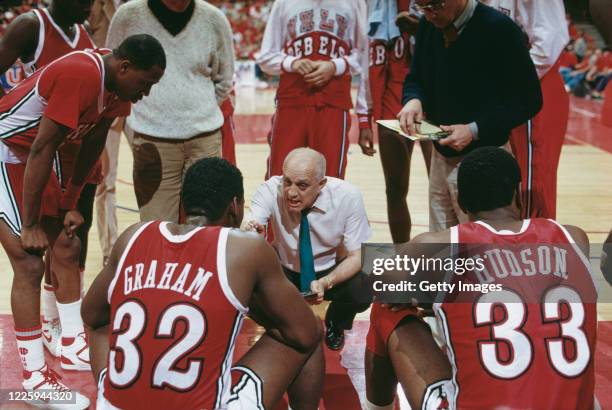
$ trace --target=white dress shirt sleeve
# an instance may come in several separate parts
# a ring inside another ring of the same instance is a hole
[[[351,199],[346,205],[349,211],[345,224],[343,238],[344,245],[349,252],[357,250],[361,248],[362,244],[366,242],[371,237],[371,230],[366,213],[362,195],[354,186],[354,195],[348,196],[346,197]]]
[[[259,186],[252,198],[250,206],[250,213],[246,221],[255,221],[260,224],[264,225],[268,224],[273,214],[277,199],[277,193],[278,185],[273,183],[274,178],[278,178],[279,177],[274,177]]]

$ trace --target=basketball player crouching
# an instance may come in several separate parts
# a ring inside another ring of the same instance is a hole
[[[321,337],[319,322],[294,286],[285,278],[274,250],[262,237],[230,228],[239,227],[243,217],[243,186],[240,171],[221,158],[207,158],[197,162],[187,171],[182,193],[187,225],[156,221],[137,224],[127,229],[119,238],[106,265],[86,295],[82,310],[83,317],[90,330],[92,370],[99,379],[98,409],[135,408],[162,409],[258,409],[271,408],[288,389],[319,342]],[[267,331],[232,368],[235,343],[249,305],[253,308],[256,300],[257,310],[266,312],[266,319],[275,324],[274,329]],[[293,408],[306,408],[292,403]]]

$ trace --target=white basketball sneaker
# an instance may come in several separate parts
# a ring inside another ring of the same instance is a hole
[[[89,399],[76,391],[69,388],[59,381],[61,377],[46,365],[41,370],[32,372],[24,372],[24,380],[22,384],[24,389],[28,395],[31,395],[31,400],[27,400],[28,404],[44,409],[55,410],[84,410],[88,408],[90,404]]]
[[[61,368],[65,370],[91,371],[88,340],[85,332],[81,332],[77,337],[73,338],[62,337],[61,340],[62,340],[60,349],[61,353]]]
[[[61,326],[59,318],[48,321],[43,318],[42,325],[42,329],[43,345],[49,352],[52,356],[57,357],[60,355]]]

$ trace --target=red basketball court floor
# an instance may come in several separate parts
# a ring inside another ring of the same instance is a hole
[[[369,323],[367,320],[357,320],[354,325],[353,330],[347,333],[346,345],[341,353],[333,352],[325,348],[326,364],[325,388],[320,409],[333,410],[351,410],[361,408],[360,403],[364,395],[364,383],[363,366],[364,342]],[[573,98],[572,108],[566,144],[589,144],[612,154],[612,128],[606,128],[600,123],[601,103]],[[599,321],[598,339],[595,357],[596,379],[596,395],[603,409],[612,409],[612,329],[612,321]],[[8,315],[0,315],[0,390],[20,390],[21,372],[21,365],[16,349],[12,317]],[[270,115],[238,115],[236,119],[237,143],[265,143],[265,138],[270,126]],[[91,375],[83,372],[61,372],[65,383],[89,396],[95,403],[96,387]],[[248,319],[237,341],[236,357],[240,357],[257,339],[261,331]],[[22,404],[0,404],[0,409],[20,409],[29,408]],[[47,359],[52,368],[59,370],[59,361],[47,355]],[[350,134],[352,142],[356,141],[355,121]],[[404,400],[400,400],[402,409],[409,408]],[[281,403],[276,410],[287,409],[286,404]],[[611,227],[601,227],[606,230]]]

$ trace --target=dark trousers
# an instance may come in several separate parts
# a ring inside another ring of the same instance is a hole
[[[367,277],[364,273],[359,272],[346,281],[338,284],[334,284],[333,288],[325,292],[324,299],[331,302],[327,310],[325,320],[328,322],[332,322],[335,327],[346,330],[351,329],[356,314],[367,310],[371,303],[372,299],[371,288],[368,284]],[[300,287],[300,274],[284,267],[283,270],[288,279],[299,289]],[[329,274],[335,267],[316,273],[316,279],[319,279]]]

